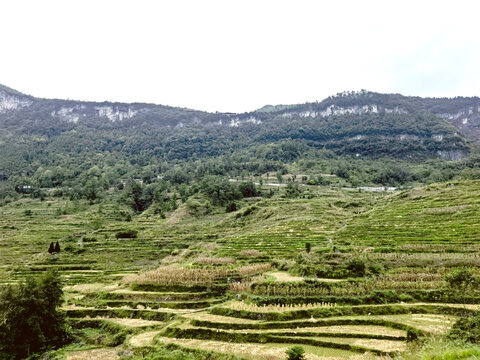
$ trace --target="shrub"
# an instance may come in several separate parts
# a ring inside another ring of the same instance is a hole
[[[379,264],[370,264],[368,268],[369,272],[373,275],[378,275],[385,271],[384,270],[383,266]]]
[[[288,360],[301,360],[305,359],[305,354],[304,356],[305,351],[304,351],[303,347],[299,346],[294,346],[292,347],[286,351],[287,359]]]
[[[84,236],[82,239],[82,241],[86,243],[91,242],[96,242],[98,241],[96,237],[92,236]]]
[[[300,197],[300,196],[302,193],[302,191],[297,183],[291,182],[289,182],[286,187],[285,190],[285,197],[287,198],[291,198],[291,199]]]
[[[85,252],[86,250],[82,247],[76,244],[69,243],[65,246],[64,250],[69,253],[75,254],[79,254]]]
[[[307,242],[306,244],[305,242],[305,248],[307,253],[310,253],[311,249],[311,243]]]
[[[136,238],[138,234],[138,231],[134,229],[125,229],[117,232],[116,235],[115,235],[117,239],[122,238]]]
[[[464,317],[460,319],[455,323],[450,331],[447,335],[448,338],[452,340],[458,340],[476,344],[480,343],[480,316],[472,316],[468,317]]]
[[[407,332],[407,336],[406,338],[407,342],[413,342],[418,340],[420,336],[419,332],[413,329],[408,329]]]
[[[236,203],[234,202],[232,202],[228,204],[226,208],[226,212],[233,212],[238,210],[238,207]]]
[[[209,200],[205,200],[203,201],[199,199],[191,198],[190,198],[185,203],[188,213],[193,216],[199,216],[208,214],[211,210],[212,206]]]
[[[257,189],[255,185],[252,181],[247,181],[249,182],[243,182],[239,184],[239,190],[244,198],[247,197],[254,197],[258,195],[259,194]]]
[[[353,277],[354,276],[361,277],[365,276],[366,272],[366,266],[365,264],[362,260],[358,259],[352,259],[347,265],[347,269]]]
[[[454,270],[446,276],[445,275],[445,280],[448,282],[450,287],[458,289],[469,287],[475,283],[475,279],[471,270],[465,267],[461,267]]]
[[[113,216],[115,220],[119,221],[123,221],[130,222],[132,219],[132,215],[129,211],[122,209],[117,209],[113,212]]]

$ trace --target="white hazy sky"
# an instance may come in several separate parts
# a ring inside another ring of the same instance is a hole
[[[381,92],[396,92],[408,95],[433,96],[480,95],[480,1],[440,1],[364,1],[244,0],[240,1],[186,0],[158,1],[134,0],[57,0],[0,0],[0,83],[35,96],[102,101],[147,102],[213,111],[243,112],[253,110],[267,104],[288,104],[319,100],[341,91],[366,89]]]

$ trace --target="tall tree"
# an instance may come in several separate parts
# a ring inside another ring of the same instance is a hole
[[[6,354],[6,359],[19,359],[24,358],[34,353],[53,347],[61,346],[66,339],[64,314],[57,310],[61,306],[63,293],[59,274],[49,271],[37,279],[29,278],[21,284],[16,286],[11,285],[0,293],[0,341],[0,359],[2,354]]]

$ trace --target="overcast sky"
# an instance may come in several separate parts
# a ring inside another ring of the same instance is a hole
[[[35,96],[102,101],[147,102],[213,111],[243,112],[253,110],[267,104],[286,104],[320,100],[341,91],[363,89],[423,96],[467,96],[480,95],[480,1],[310,1],[218,0],[167,1],[119,0],[43,1],[1,0],[0,8],[0,83]]]

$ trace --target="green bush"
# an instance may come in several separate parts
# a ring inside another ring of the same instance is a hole
[[[300,197],[300,196],[302,193],[302,191],[297,183],[292,182],[288,182],[288,183],[285,189],[285,197],[291,199]]]
[[[452,288],[459,289],[463,289],[471,286],[475,284],[475,278],[472,271],[468,268],[464,267],[459,267],[461,268],[454,269],[452,272],[445,276],[445,280],[450,284],[448,285]]]
[[[299,346],[293,346],[286,351],[287,359],[288,360],[301,360],[305,359],[304,352],[305,354],[303,347]]]
[[[365,262],[359,259],[353,259],[347,263],[346,269],[350,272],[351,276],[356,277],[364,277],[366,273],[366,267]]]
[[[236,203],[234,202],[232,202],[228,204],[226,208],[226,212],[233,212],[238,210],[238,207]]]
[[[480,316],[479,315],[466,317],[460,319],[455,323],[450,331],[447,335],[448,338],[452,340],[458,340],[476,344],[480,343]]]
[[[420,336],[421,336],[417,330],[413,329],[408,329],[407,332],[407,342],[413,342],[418,340]]]
[[[212,209],[212,206],[209,200],[203,200],[194,198],[190,198],[185,203],[188,213],[193,216],[200,216],[208,214]]]
[[[138,232],[137,230],[133,229],[125,229],[117,232],[115,236],[116,236],[117,239],[122,238],[137,238]]]
[[[78,254],[82,253],[86,251],[83,247],[81,247],[76,244],[69,243],[65,246],[64,250],[67,252],[74,254]]]

